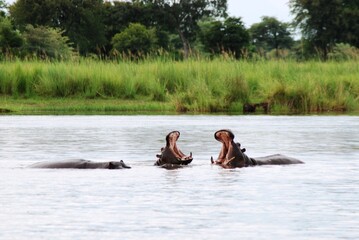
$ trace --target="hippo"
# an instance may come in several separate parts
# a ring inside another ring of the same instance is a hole
[[[46,161],[33,164],[28,167],[31,168],[55,168],[62,169],[66,168],[79,169],[116,169],[131,168],[130,166],[126,165],[123,161],[123,160],[119,161],[101,162],[95,162],[87,160],[79,159],[71,159],[73,160],[55,161]]]
[[[251,158],[244,153],[246,150],[241,148],[240,144],[234,142],[234,135],[231,131],[226,129],[223,129],[215,132],[214,136],[216,140],[222,142],[222,148],[217,160],[215,162],[211,156],[211,163],[214,164],[220,165],[225,168],[239,168],[252,166],[269,165],[274,165],[297,164],[303,164],[303,162],[297,159],[279,154],[272,155],[263,157]]]
[[[193,158],[191,152],[189,156],[187,156],[179,150],[176,143],[180,135],[180,131],[171,131],[166,137],[166,146],[163,148],[161,148],[161,153],[155,156],[159,159],[155,162],[154,166],[162,166],[172,168],[176,168],[176,166],[187,165],[192,162]]]

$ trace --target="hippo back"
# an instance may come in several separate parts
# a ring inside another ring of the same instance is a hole
[[[86,163],[90,162],[88,160],[78,159],[71,159],[73,160],[54,161],[45,161],[33,164],[28,167],[31,168],[75,168],[82,169],[86,167]]]
[[[105,162],[95,162],[87,160],[79,159],[71,159],[73,160],[53,161],[46,161],[33,164],[28,167],[31,168],[55,168],[59,169],[63,168],[84,169],[115,169],[130,168],[132,167],[126,165],[122,160],[118,162],[117,161]]]
[[[257,165],[276,165],[295,164],[301,164],[305,163],[295,158],[290,157],[280,154],[274,154],[276,155],[271,155],[263,157],[258,157],[253,159],[256,161]]]

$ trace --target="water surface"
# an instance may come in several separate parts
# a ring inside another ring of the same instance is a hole
[[[359,117],[350,116],[105,116],[0,116],[0,239],[177,239],[359,239]],[[253,167],[230,170],[210,165],[210,156],[217,157],[222,145],[213,138],[214,132],[223,128],[231,129],[251,157],[280,153],[303,160],[306,164],[302,165]],[[133,169],[117,170],[89,170],[27,169],[27,165],[44,160],[62,160],[80,158],[99,161],[123,159]],[[165,143],[165,135],[172,130],[179,130],[182,134],[177,144],[184,153],[193,152],[194,161],[187,167],[171,171],[153,166],[156,154]]]

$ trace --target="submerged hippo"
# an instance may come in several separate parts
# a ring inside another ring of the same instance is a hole
[[[166,146],[163,148],[161,148],[161,153],[157,155],[156,155],[158,159],[155,163],[154,165],[158,166],[162,166],[179,165],[187,165],[192,162],[193,158],[192,159],[192,154],[191,152],[189,156],[187,156],[179,150],[176,143],[180,135],[180,131],[171,131],[166,137]]]
[[[84,169],[116,169],[131,168],[131,167],[127,165],[121,160],[121,161],[99,162],[95,162],[87,160],[79,159],[73,159],[75,160],[54,161],[46,161],[33,164],[28,167],[31,168],[63,168]]]
[[[237,168],[260,165],[273,165],[296,164],[300,164],[304,162],[294,158],[289,157],[279,154],[267,156],[263,157],[253,158],[248,157],[245,153],[245,149],[241,149],[239,143],[234,143],[234,134],[229,130],[222,129],[216,132],[214,136],[216,140],[222,142],[222,148],[218,158],[216,161],[213,161],[213,158],[211,158],[211,163],[221,165],[222,167],[229,168]]]

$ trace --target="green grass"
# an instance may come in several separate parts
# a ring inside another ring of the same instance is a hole
[[[293,61],[240,61],[218,59],[214,60],[191,60],[180,62],[172,61],[150,60],[138,63],[128,62],[102,62],[87,60],[83,60],[79,62],[60,62],[56,63],[34,62],[0,62],[0,108],[19,112],[28,111],[107,112],[139,111],[162,112],[160,111],[181,112],[241,112],[244,103],[269,102],[272,112],[286,112],[305,113],[335,111],[343,111],[348,112],[359,111],[359,65],[357,61],[335,62],[318,62],[314,61],[300,63]]]
[[[2,97],[4,98],[0,98],[0,113],[36,114],[92,114],[90,113],[99,114],[114,114],[123,113],[127,114],[142,113],[148,114],[165,113],[172,113],[172,108],[169,104],[144,101],[136,101],[112,99],[105,100],[103,99],[87,99],[65,98],[37,99],[15,99]]]

